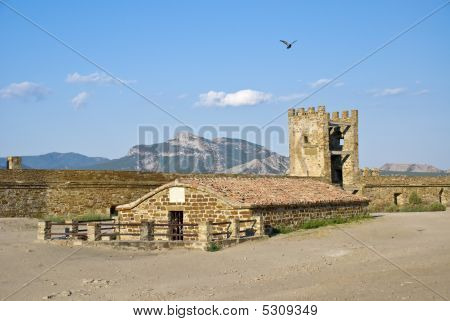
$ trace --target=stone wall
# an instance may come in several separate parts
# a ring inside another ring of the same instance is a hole
[[[347,186],[354,185],[359,174],[358,133],[358,111],[353,109],[350,113],[344,110],[340,116],[338,112],[333,112],[331,116],[326,111],[324,106],[319,106],[316,112],[314,107],[294,109],[290,109],[288,113],[289,135],[290,175],[296,176],[315,177],[322,177],[328,182]]]
[[[352,204],[337,204],[319,205],[288,207],[264,208],[252,210],[254,215],[261,215],[265,226],[268,227],[274,227],[282,225],[293,226],[301,224],[309,220],[318,219],[325,219],[337,217],[347,218],[355,216],[360,216],[366,212],[368,203],[354,203]]]
[[[163,224],[169,222],[169,211],[183,211],[183,223],[194,223],[198,224],[205,221],[220,222],[232,222],[236,219],[249,220],[257,216],[261,217],[262,224],[267,228],[274,227],[278,225],[296,225],[312,219],[339,217],[348,217],[362,215],[366,209],[369,202],[360,202],[348,204],[341,203],[322,205],[309,205],[289,207],[236,208],[220,198],[201,190],[185,187],[185,203],[169,203],[169,188],[163,190],[148,198],[132,208],[120,209],[118,218],[120,223],[140,223],[144,220],[153,221],[157,224]],[[241,231],[248,229],[255,228],[255,222],[242,222],[240,226]],[[213,232],[224,232],[231,227],[227,225],[215,226]],[[198,233],[197,227],[186,227],[183,233]],[[169,232],[167,227],[161,227],[154,232],[162,234]],[[138,227],[128,227],[127,233],[138,233]],[[158,236],[156,240],[167,240],[166,236]],[[130,236],[130,240],[139,238],[136,236]],[[188,237],[184,240],[196,240]]]
[[[438,202],[449,207],[450,194],[450,176],[427,177],[407,176],[378,176],[360,176],[360,188],[357,193],[367,197],[373,201],[371,205],[384,204],[393,204],[396,197],[398,205],[406,204],[412,192],[416,192],[423,201],[427,203],[433,203]]]
[[[68,217],[81,214],[92,213],[109,213],[113,206],[130,202],[144,195],[151,190],[173,180],[181,175],[173,174],[149,173],[141,173],[130,171],[94,171],[72,170],[0,170],[0,216],[31,217],[37,217],[54,214]],[[371,199],[373,203],[381,203],[388,204],[393,203],[395,193],[400,204],[407,201],[410,194],[414,191],[426,202],[439,202],[450,207],[450,176],[436,177],[380,176],[360,176],[358,185],[352,191]]]
[[[69,217],[82,214],[95,213],[110,214],[111,207],[131,201],[143,195],[149,191],[176,178],[175,174],[145,173],[126,171],[95,171],[73,170],[0,170],[0,216],[31,217],[39,217],[55,214],[61,216]]]
[[[150,197],[132,209],[120,209],[118,219],[120,223],[140,223],[142,220],[153,221],[158,224],[168,223],[169,219],[169,211],[183,211],[183,222],[188,224],[192,223],[197,224],[208,221],[219,222],[231,221],[236,218],[243,219],[250,219],[252,215],[250,209],[238,209],[234,208],[219,198],[200,190],[187,187],[185,189],[185,203],[170,203],[169,198],[169,188],[163,190]],[[183,233],[198,233],[198,227],[185,227]],[[155,228],[155,233],[164,234],[168,232],[168,227]],[[220,227],[216,226],[212,232],[218,232],[225,231],[228,227],[225,225]],[[138,233],[138,228],[129,227],[127,232],[134,233]],[[167,240],[167,236],[156,236],[155,240]],[[184,240],[195,240],[197,237],[185,237]],[[243,229],[249,227],[249,223],[242,224]]]

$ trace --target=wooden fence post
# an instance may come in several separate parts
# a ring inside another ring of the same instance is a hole
[[[212,221],[206,221],[204,222],[200,222],[198,225],[198,237],[199,241],[208,243],[211,242],[212,238],[211,231],[212,233],[212,224],[211,226]]]
[[[72,233],[67,236],[72,239],[78,239],[78,236],[74,235],[74,233],[78,233],[79,228],[79,224],[78,221],[70,219],[65,221],[66,224],[70,224],[70,228],[66,228],[65,231],[65,233]]]
[[[141,222],[140,231],[140,240],[143,241],[150,241],[154,240],[154,221],[143,221]]]
[[[254,219],[256,220],[255,227],[255,236],[262,236],[265,234],[264,225],[264,221],[262,217],[263,216],[255,216]]]
[[[87,240],[90,241],[96,241],[100,239],[101,230],[100,225],[99,223],[87,223]]]
[[[47,240],[51,239],[51,221],[40,221],[38,222],[38,226],[37,239],[40,240]]]
[[[238,218],[233,218],[231,224],[231,238],[237,239],[237,241],[240,237],[240,219]]]
[[[155,237],[154,238],[155,228],[155,221],[153,220],[148,222],[148,239],[149,241],[153,241]]]

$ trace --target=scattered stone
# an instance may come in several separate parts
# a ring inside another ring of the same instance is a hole
[[[83,279],[82,282],[84,284],[89,284],[94,282],[94,279]]]
[[[67,297],[72,295],[72,292],[69,290],[65,291],[63,291],[59,293],[60,296],[64,296]]]
[[[52,293],[52,294],[42,297],[43,300],[47,300],[51,299],[57,295],[56,293]]]
[[[50,284],[53,286],[56,286],[57,284],[57,283],[52,281]]]

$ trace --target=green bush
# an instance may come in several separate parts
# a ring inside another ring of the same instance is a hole
[[[273,230],[273,234],[285,234],[290,233],[297,230],[306,229],[313,229],[329,225],[341,224],[359,221],[365,219],[370,218],[370,214],[364,212],[363,215],[355,216],[346,218],[344,217],[339,217],[320,219],[314,219],[308,220],[299,225],[293,226],[280,225],[275,227]]]
[[[110,219],[110,215],[104,214],[91,213],[88,213],[84,214],[73,217],[73,220],[82,221],[94,221]]]
[[[65,218],[60,216],[54,215],[47,215],[42,217],[42,220],[46,221],[50,221],[54,223],[63,223],[65,222]]]
[[[400,210],[399,206],[395,204],[391,204],[387,206],[384,209],[385,212],[399,212]]]
[[[218,251],[223,247],[219,244],[215,242],[212,242],[208,245],[207,250],[208,251],[213,252]]]
[[[277,225],[279,226],[274,227],[272,233],[273,234],[285,234],[290,233],[299,228],[297,228],[293,226],[281,225]]]
[[[422,199],[418,196],[417,192],[413,191],[410,195],[408,201],[409,204],[412,205],[418,205],[422,203]]]
[[[446,206],[440,203],[436,202],[429,205],[429,211],[444,211],[446,210]]]
[[[65,222],[65,220],[71,219],[75,221],[97,221],[101,220],[110,219],[110,216],[105,214],[90,213],[86,213],[84,214],[79,215],[67,214],[66,216],[62,216],[55,214],[46,215],[42,217],[42,219],[47,221],[51,221],[55,223],[60,223]]]

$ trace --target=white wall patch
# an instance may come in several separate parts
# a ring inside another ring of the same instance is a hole
[[[169,202],[172,203],[184,203],[185,201],[185,188],[183,187],[173,187],[169,188]]]

